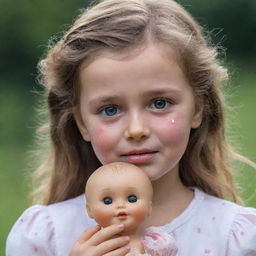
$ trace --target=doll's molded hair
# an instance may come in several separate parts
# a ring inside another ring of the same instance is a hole
[[[145,181],[145,183],[148,188],[149,194],[152,201],[153,195],[153,187],[151,182],[149,178],[143,170],[136,166],[129,163],[123,162],[114,162],[100,167],[91,174],[87,181],[85,188],[85,194],[87,199],[87,193],[88,189],[91,185],[91,182],[93,182],[94,178],[101,175],[105,175],[109,173],[113,175],[122,175],[127,173],[134,172],[138,173]]]
[[[225,139],[223,109],[223,99],[219,86],[227,77],[227,72],[217,61],[217,50],[208,45],[202,34],[202,29],[186,11],[173,0],[106,0],[83,12],[78,18],[74,24],[56,44],[50,47],[48,54],[39,64],[41,83],[46,87],[48,106],[50,113],[49,118],[52,154],[36,172],[48,178],[48,182],[42,180],[42,185],[37,192],[44,193],[44,203],[48,204],[71,198],[83,193],[85,183],[90,174],[101,165],[94,153],[90,143],[83,141],[74,119],[74,111],[79,105],[79,84],[78,77],[80,64],[85,60],[100,54],[104,51],[111,51],[118,52],[138,47],[149,41],[159,44],[164,44],[175,50],[182,62],[186,74],[198,100],[198,107],[203,108],[203,119],[200,127],[191,131],[191,135],[187,149],[180,163],[180,176],[185,186],[195,186],[212,195],[222,198],[228,196],[236,202],[237,198],[233,184],[231,170],[229,161],[232,151]]]

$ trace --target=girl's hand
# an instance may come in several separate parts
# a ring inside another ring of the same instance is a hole
[[[78,241],[74,245],[71,250],[69,256],[124,256],[129,252],[129,248],[127,245],[129,242],[129,237],[123,236],[112,238],[116,235],[122,231],[125,225],[112,225],[108,227],[102,229],[98,226],[96,226],[86,230],[80,237]]]

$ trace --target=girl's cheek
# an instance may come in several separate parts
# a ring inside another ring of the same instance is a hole
[[[105,128],[100,125],[93,127],[91,134],[91,142],[96,155],[97,155],[98,158],[103,164],[108,162],[108,153],[112,151],[115,147],[116,143],[115,136],[116,135],[115,131],[108,129]]]
[[[153,122],[153,126],[154,126],[158,134],[158,137],[162,139],[160,140],[168,144],[171,142],[173,144],[179,143],[185,139],[188,138],[190,130],[190,126],[188,123],[188,119],[184,117],[175,115],[176,116],[169,116],[157,121],[156,120]]]

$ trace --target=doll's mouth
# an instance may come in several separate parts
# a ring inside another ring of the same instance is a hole
[[[121,219],[126,219],[128,215],[127,214],[126,212],[119,212],[117,215],[118,218]]]

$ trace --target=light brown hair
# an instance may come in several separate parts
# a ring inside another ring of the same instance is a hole
[[[234,153],[226,141],[225,135],[223,109],[223,97],[219,87],[227,77],[226,69],[220,65],[217,59],[217,49],[209,45],[203,34],[202,29],[186,10],[173,0],[106,0],[82,12],[73,25],[58,42],[51,46],[46,57],[39,64],[40,80],[46,89],[46,96],[50,115],[49,116],[50,147],[46,158],[34,175],[41,185],[35,190],[35,196],[41,195],[44,205],[68,199],[83,193],[85,184],[90,174],[101,165],[94,153],[91,143],[83,141],[74,118],[74,110],[79,104],[79,87],[78,78],[80,65],[86,59],[98,55],[107,50],[116,52],[135,48],[142,45],[148,40],[157,43],[162,43],[172,48],[182,60],[184,67],[184,71],[194,91],[198,104],[203,104],[203,118],[200,128],[192,129],[187,149],[180,162],[180,176],[183,183],[187,186],[195,186],[210,194],[221,198],[228,197],[236,202],[237,198],[233,182],[230,161],[231,157]]]

